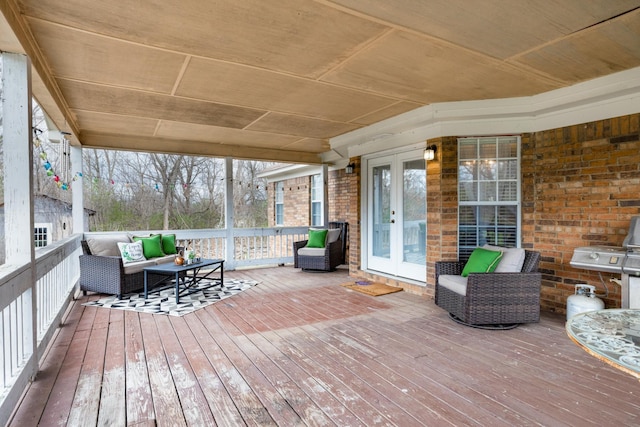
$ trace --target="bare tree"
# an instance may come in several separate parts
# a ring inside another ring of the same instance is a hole
[[[234,168],[234,198],[235,220],[238,227],[247,227],[266,226],[267,222],[266,195],[266,181],[258,178],[258,174],[274,164],[254,161],[236,161]]]
[[[179,178],[184,156],[178,155],[172,155],[152,153],[150,156],[152,165],[155,169],[156,176],[158,176],[162,185],[159,189],[162,195],[163,205],[162,211],[163,213],[163,229],[169,229],[169,219],[174,199],[175,189],[175,184]]]

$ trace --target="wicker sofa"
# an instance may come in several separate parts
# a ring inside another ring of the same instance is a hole
[[[466,262],[456,261],[439,261],[435,263],[436,277],[435,303],[450,313],[451,317],[465,324],[473,326],[490,325],[514,325],[525,323],[539,322],[540,313],[540,299],[541,275],[538,271],[540,252],[526,250],[521,272],[470,273],[466,279],[466,289],[461,288],[453,290],[440,284],[440,277],[444,275],[460,276]]]
[[[103,235],[91,235],[82,240],[83,255],[80,256],[80,288],[86,296],[87,291],[105,294],[116,295],[120,298],[124,294],[139,290],[144,287],[144,268],[162,263],[171,262],[174,258],[173,254],[124,265],[117,246],[117,242],[130,242],[130,236],[126,233],[105,234]],[[149,280],[153,283],[160,281],[162,277],[150,275]]]

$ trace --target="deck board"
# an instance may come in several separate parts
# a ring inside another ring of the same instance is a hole
[[[125,368],[126,418],[127,422],[131,424],[143,424],[148,421],[155,419],[155,413],[153,407],[153,402],[149,397],[151,394],[151,388],[145,355],[139,314],[132,312],[124,312],[124,321],[125,359],[124,370]]]
[[[345,270],[324,274],[307,273],[287,267],[226,272],[226,277],[258,280],[258,286],[181,318],[81,306],[82,302],[97,296],[82,296],[74,303],[41,363],[41,369],[16,411],[10,426],[61,425],[186,425],[252,426],[441,425],[471,426],[550,425],[640,425],[640,381],[586,354],[565,335],[563,317],[543,312],[540,324],[523,325],[510,331],[487,331],[457,325],[431,299],[402,292],[374,298],[338,286],[350,279]]]

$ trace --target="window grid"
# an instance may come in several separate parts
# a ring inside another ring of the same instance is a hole
[[[52,236],[51,235],[51,224],[43,224],[35,223],[34,226],[34,242],[36,248],[42,247],[46,247],[47,245],[51,243]]]
[[[520,175],[519,171],[520,159],[520,137],[483,137],[481,138],[459,138],[458,145],[459,234],[459,254],[461,259],[467,259],[475,247],[488,244],[506,247],[518,247],[520,240]]]

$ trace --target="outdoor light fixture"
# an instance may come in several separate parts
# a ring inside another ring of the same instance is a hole
[[[428,161],[433,160],[434,160],[436,151],[437,151],[437,146],[435,145],[431,145],[426,148],[424,152],[424,159]]]
[[[345,173],[348,174],[352,174],[354,171],[355,165],[353,163],[349,163],[345,168]]]

